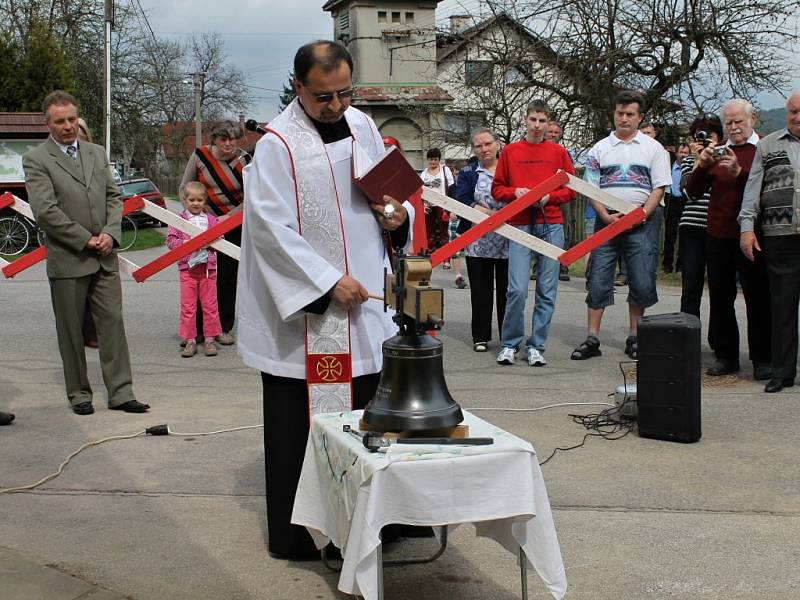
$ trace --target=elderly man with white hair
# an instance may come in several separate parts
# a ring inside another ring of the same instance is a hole
[[[741,230],[740,239],[741,250],[750,261],[754,261],[762,250],[767,263],[772,315],[772,377],[765,387],[765,392],[773,393],[795,384],[798,347],[798,306],[800,302],[800,223],[798,219],[800,212],[800,90],[796,90],[787,99],[787,126],[767,136],[759,141],[744,194],[743,204],[738,218]],[[764,236],[760,241],[755,232],[757,220]]]
[[[738,219],[744,191],[759,139],[754,130],[756,115],[752,104],[746,100],[734,99],[723,104],[720,115],[727,138],[726,142],[716,145],[712,142],[700,154],[686,183],[686,191],[690,197],[699,197],[710,192],[707,231],[707,265],[710,306],[708,341],[716,357],[715,363],[705,372],[709,375],[718,376],[739,371],[739,330],[734,305],[737,294],[737,275],[745,299],[747,318],[747,333],[750,359],[753,363],[753,379],[758,380],[771,379],[771,327],[769,291],[766,263],[760,252],[749,261],[739,249],[740,233]]]

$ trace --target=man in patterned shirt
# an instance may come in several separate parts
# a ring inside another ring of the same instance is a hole
[[[644,116],[644,98],[637,91],[621,91],[614,99],[614,117],[615,129],[609,136],[601,140],[589,151],[586,165],[585,178],[602,189],[643,209],[647,216],[646,220],[597,248],[591,255],[588,292],[586,300],[588,308],[588,337],[571,354],[573,361],[601,355],[599,335],[604,309],[614,303],[614,272],[618,257],[622,255],[626,260],[629,291],[628,298],[630,327],[624,352],[633,359],[637,356],[637,322],[646,309],[657,302],[655,249],[651,241],[660,214],[657,210],[666,186],[672,184],[667,153],[658,142],[639,131],[638,127]],[[597,214],[595,232],[621,218],[622,214],[608,209],[600,203],[590,200]]]

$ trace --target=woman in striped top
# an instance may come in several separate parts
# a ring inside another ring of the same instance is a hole
[[[700,317],[700,306],[703,292],[706,268],[706,232],[709,197],[708,192],[699,198],[691,198],[684,189],[685,203],[679,223],[679,253],[682,263],[682,282],[681,311]],[[684,188],[686,180],[694,167],[696,158],[710,140],[717,144],[723,137],[722,124],[718,116],[709,113],[698,116],[690,125],[690,132],[694,140],[690,145],[691,153],[681,162],[681,187]]]

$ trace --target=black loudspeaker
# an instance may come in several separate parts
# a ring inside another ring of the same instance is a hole
[[[701,329],[700,321],[696,316],[683,313],[673,313],[641,317],[638,327],[638,354],[637,377],[638,428],[639,436],[686,443],[697,442],[701,437],[701,366],[700,351]]]

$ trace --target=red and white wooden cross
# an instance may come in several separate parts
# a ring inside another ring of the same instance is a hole
[[[645,219],[646,215],[643,209],[618,198],[564,171],[560,171],[539,184],[522,197],[510,203],[492,215],[488,215],[429,188],[423,188],[423,199],[476,224],[452,241],[433,252],[431,256],[431,264],[435,267],[485,234],[493,231],[509,239],[557,261],[564,265],[570,265],[584,255]],[[563,249],[506,224],[510,218],[535,203],[545,195],[562,185],[600,202],[606,206],[623,214],[621,218],[568,249]]]

